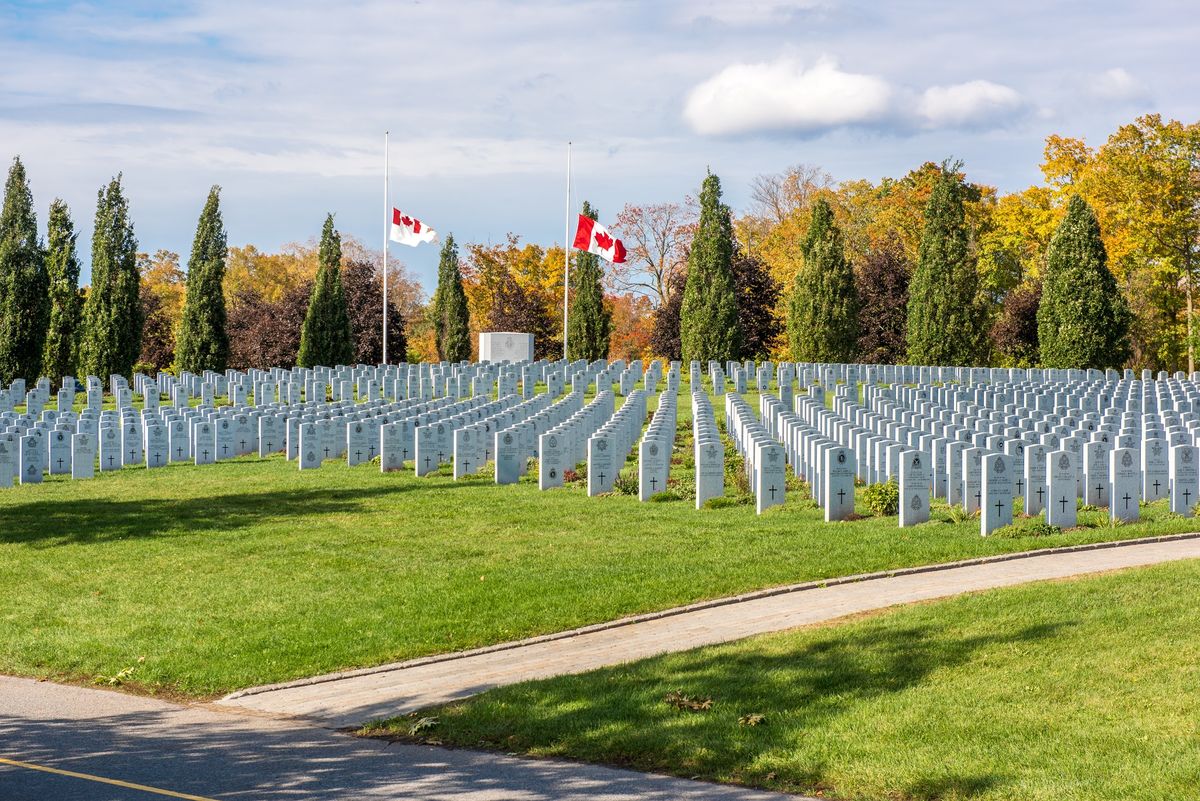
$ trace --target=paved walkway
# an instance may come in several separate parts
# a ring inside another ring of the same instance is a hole
[[[793,586],[716,601],[505,645],[306,680],[292,684],[246,690],[225,697],[218,705],[304,719],[331,728],[356,726],[373,719],[390,717],[476,694],[492,688],[526,680],[573,673],[677,651],[833,620],[852,614],[975,591],[1200,557],[1200,533],[987,558],[947,565]]]
[[[798,801],[795,797],[562,761],[521,759],[499,755],[366,740],[299,722],[266,719],[118,693],[0,676],[0,798],[4,801],[151,801],[155,799],[294,801],[381,799],[416,801]]]

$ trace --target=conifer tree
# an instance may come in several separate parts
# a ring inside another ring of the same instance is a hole
[[[742,340],[738,317],[737,295],[731,268],[734,246],[730,209],[721,202],[721,189],[718,177],[709,173],[703,183],[700,195],[700,215],[697,229],[688,258],[688,270],[680,314],[680,341],[683,360],[705,362],[712,360],[723,362],[739,356]]]
[[[303,367],[344,365],[353,362],[354,346],[345,294],[341,281],[341,236],[334,227],[332,214],[328,214],[323,229],[320,243],[318,268],[301,333],[298,364]]]
[[[1129,357],[1130,311],[1107,265],[1107,255],[1096,216],[1090,206],[1079,196],[1071,196],[1066,213],[1049,244],[1041,298],[1037,313],[1038,348],[1042,365],[1052,368],[1119,368]]]
[[[605,308],[601,283],[603,274],[598,255],[577,250],[571,285],[572,296],[568,321],[568,359],[592,361],[607,358],[611,332],[611,311]],[[598,220],[598,212],[585,199],[581,215],[593,220]]]
[[[836,224],[830,205],[822,198],[814,203],[809,229],[802,245],[803,265],[795,278],[791,294],[788,324],[790,346],[794,360],[808,362],[849,362],[855,358],[858,332],[857,318],[858,302],[852,267],[845,256],[842,232]]]
[[[49,295],[51,304],[49,326],[44,350],[42,372],[55,379],[68,375],[75,376],[82,301],[78,287],[80,267],[76,249],[77,236],[66,204],[57,198],[50,206],[48,222],[48,236],[46,262],[49,284]]]
[[[33,383],[39,377],[49,317],[49,283],[46,272],[45,255],[37,236],[37,226],[32,199],[23,163],[16,157],[9,171],[6,183],[3,208],[0,212],[0,383],[5,383],[19,377]]]
[[[977,300],[978,276],[970,248],[963,203],[963,187],[956,165],[943,165],[942,173],[935,183],[925,210],[925,224],[919,248],[919,260],[909,286],[907,333],[909,363],[921,365],[971,365],[980,360],[985,334]]]
[[[223,289],[227,243],[219,203],[220,186],[213,186],[200,216],[188,265],[186,297],[176,337],[176,361],[179,368],[197,374],[207,370],[222,372],[226,368],[229,352],[229,343],[226,327],[227,317]]]
[[[469,360],[471,356],[469,317],[466,295],[463,287],[457,246],[452,234],[447,237],[440,254],[438,274],[438,282],[433,301],[433,321],[438,358],[452,363]]]
[[[120,174],[99,192],[92,247],[92,282],[84,306],[84,331],[80,343],[79,372],[105,379],[111,374],[130,376],[141,349],[142,314],[139,294],[140,282],[136,259],[137,243],[128,213],[128,203],[123,194]]]

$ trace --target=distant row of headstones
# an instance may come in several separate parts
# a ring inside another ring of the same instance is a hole
[[[1025,514],[1043,514],[1052,525],[1074,526],[1077,500],[1108,509],[1113,519],[1137,520],[1140,502],[1168,498],[1172,511],[1189,516],[1198,496],[1200,375],[1033,370],[737,362],[692,364],[690,370],[697,507],[724,493],[724,446],[706,386],[725,399],[724,427],[742,458],[759,513],[785,501],[787,468],[806,481],[829,521],[853,515],[855,479],[871,484],[896,479],[900,495],[900,527],[928,521],[931,497],[980,513],[982,534],[1012,522],[1014,498],[1021,498]],[[45,378],[28,391],[21,380],[0,391],[0,487],[41,481],[44,474],[67,474],[79,480],[134,464],[156,469],[172,462],[212,463],[247,454],[283,453],[307,471],[335,458],[354,466],[378,458],[384,472],[411,466],[420,477],[449,464],[457,480],[494,465],[496,483],[515,483],[537,457],[539,488],[559,487],[579,462],[587,462],[587,493],[609,493],[629,454],[637,448],[639,498],[646,500],[667,487],[675,439],[681,364],[623,362],[543,361],[515,364],[408,364],[173,375],[109,377],[115,408],[104,410],[102,381],[87,377],[82,411],[74,411],[77,382],[69,378],[57,395],[58,410],[47,409],[52,385]],[[650,426],[645,426],[648,399],[666,381]],[[761,392],[757,414],[742,396],[749,385]],[[14,411],[16,397],[27,404],[23,415]],[[143,398],[140,411],[132,406],[135,391]],[[625,399],[618,409],[614,387]]]

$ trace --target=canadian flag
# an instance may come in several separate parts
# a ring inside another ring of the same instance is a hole
[[[574,244],[574,248],[598,255],[612,263],[617,264],[625,262],[626,252],[622,242],[611,235],[606,228],[580,213]]]
[[[393,213],[390,234],[390,239],[397,243],[414,247],[422,243],[437,241],[437,234],[435,230],[429,227],[414,217],[404,214],[400,210],[393,208]]]

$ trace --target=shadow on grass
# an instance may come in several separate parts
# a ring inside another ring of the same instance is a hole
[[[970,662],[983,649],[1050,638],[1076,624],[1065,620],[998,633],[969,637],[931,625],[840,627],[796,647],[768,639],[762,647],[720,646],[582,676],[521,685],[442,711],[446,727],[436,734],[458,745],[484,745],[505,750],[524,749],[678,775],[720,779],[793,792],[855,791],[837,787],[835,777],[856,769],[843,763],[833,772],[824,759],[839,737],[866,738],[846,742],[853,751],[879,752],[874,734],[861,725],[877,701],[928,684],[934,671],[952,670]],[[976,798],[1008,782],[1010,777],[955,760],[955,742],[934,742],[919,730],[898,735],[891,720],[885,723],[895,749],[938,752],[936,774],[893,789],[898,798],[927,800]],[[680,711],[662,700],[669,691],[714,701],[710,711]],[[740,716],[766,714],[767,723],[750,729],[738,723]],[[837,727],[833,740],[815,733]],[[971,700],[947,698],[948,705]]]
[[[391,485],[387,486],[282,490],[267,492],[246,491],[196,497],[123,500],[89,498],[39,500],[6,509],[4,525],[0,527],[0,544],[23,544],[38,547],[99,543],[123,539],[145,539],[209,531],[233,531],[269,521],[295,520],[304,525],[320,525],[319,516],[366,511],[371,503],[381,498],[419,489],[413,486]]]

